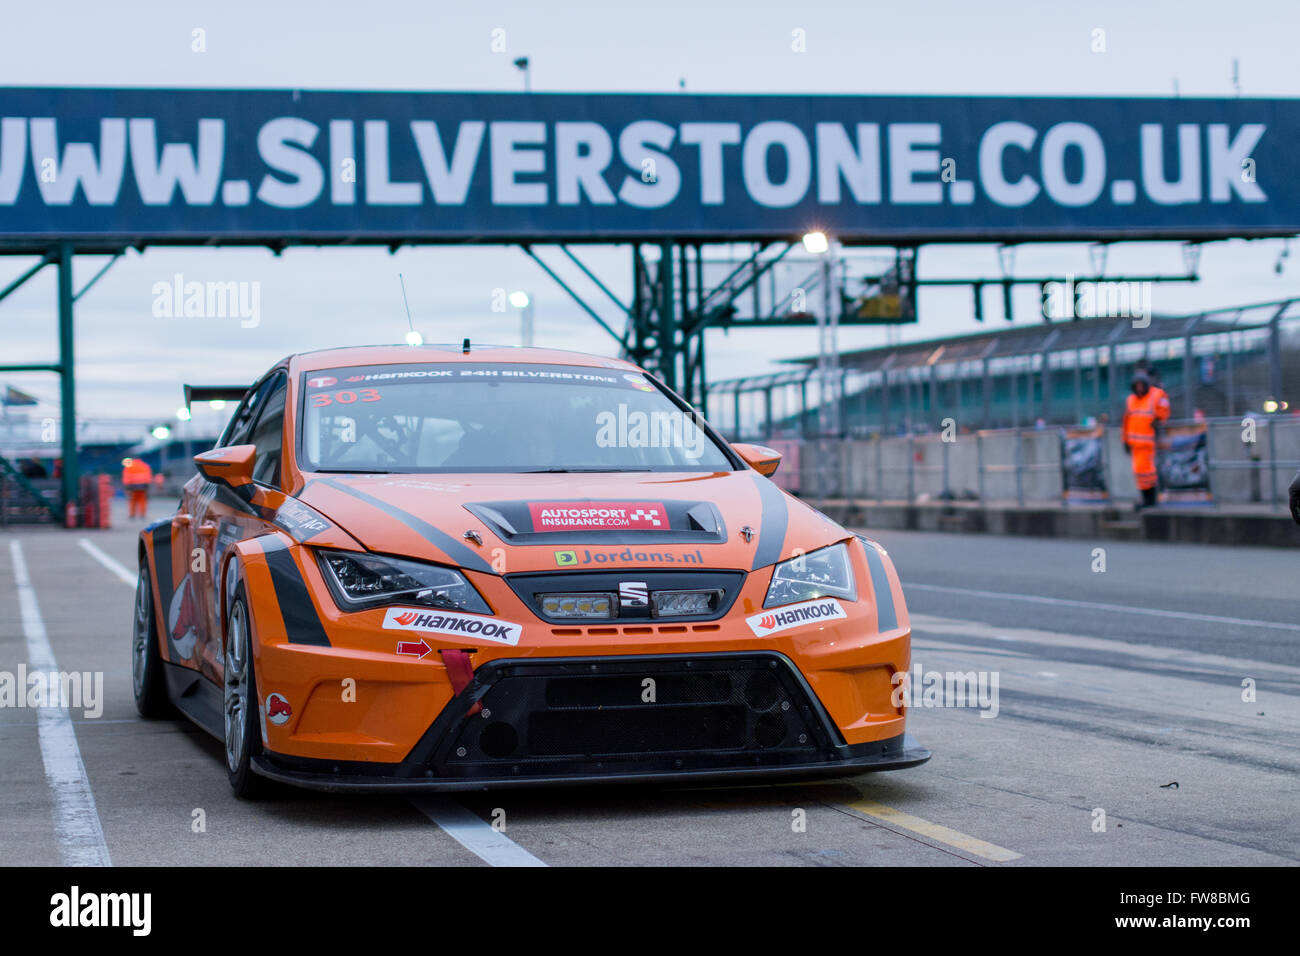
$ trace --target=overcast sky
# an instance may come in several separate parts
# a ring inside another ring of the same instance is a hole
[[[909,3],[656,0],[651,3],[244,2],[64,2],[54,5],[8,2],[0,31],[0,85],[46,85],[518,91],[522,84],[512,59],[529,56],[534,91],[676,91],[729,93],[1138,94],[1197,96],[1233,95],[1232,60],[1240,58],[1240,89],[1245,96],[1300,96],[1300,2],[968,2]],[[180,383],[249,380],[286,353],[324,347],[401,339],[406,327],[397,274],[404,273],[412,310],[427,339],[517,342],[518,319],[491,312],[492,289],[529,289],[536,300],[537,344],[613,353],[614,345],[523,253],[506,247],[296,250],[277,258],[264,250],[151,250],[123,258],[77,306],[79,412],[87,417],[169,416],[180,403]],[[1200,286],[1156,286],[1153,307],[1167,313],[1300,295],[1300,248],[1282,275],[1275,273],[1281,242],[1207,245]],[[262,322],[243,329],[237,320],[165,320],[151,315],[152,287],[178,273],[190,279],[260,282]],[[56,359],[54,271],[49,271],[0,305],[3,363]],[[816,351],[815,331],[710,335],[709,375],[722,379],[764,371],[780,358]],[[923,291],[921,325],[903,330],[905,339],[975,331],[968,289]],[[927,248],[921,261],[924,276],[997,274],[999,261],[993,246]],[[1091,272],[1086,246],[1023,248],[1016,269],[1041,275]],[[1108,268],[1146,273],[1182,270],[1177,245],[1115,248]],[[628,250],[592,248],[587,261],[623,295],[631,284]],[[58,397],[53,376],[15,375],[0,378],[49,400]],[[840,344],[849,348],[881,343],[880,329],[845,329]],[[0,287],[24,270],[31,260],[0,259]],[[1036,290],[1018,292],[1022,322],[1034,321]],[[206,30],[206,53],[191,52],[194,28]],[[790,49],[794,29],[806,31],[806,54]],[[491,34],[505,29],[506,53],[491,52]],[[1092,52],[1093,30],[1105,29],[1106,53]],[[101,260],[80,261],[79,285]],[[1003,324],[990,294],[991,327]]]

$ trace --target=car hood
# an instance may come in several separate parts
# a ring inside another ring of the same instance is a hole
[[[312,475],[298,496],[370,550],[452,564],[490,573],[619,567],[697,567],[751,570],[847,538],[847,530],[784,492],[753,470],[711,473],[401,475]]]

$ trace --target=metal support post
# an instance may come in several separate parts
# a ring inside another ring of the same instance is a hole
[[[71,242],[60,242],[58,272],[58,305],[59,327],[62,471],[62,496],[63,514],[67,513],[69,505],[77,501],[79,486],[79,467],[76,436],[76,417],[73,291],[73,267],[74,249]]]

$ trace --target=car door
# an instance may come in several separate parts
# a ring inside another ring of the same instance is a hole
[[[230,505],[223,500],[220,487],[197,472],[185,485],[180,511],[172,520],[177,529],[175,544],[183,558],[183,570],[168,609],[167,627],[173,660],[197,669],[214,680],[221,676],[212,649],[212,638],[220,635],[219,605],[215,595],[222,550],[240,538],[240,528],[229,519]],[[239,405],[215,447],[225,447],[248,443],[256,418],[270,392],[272,376],[267,376],[252,387]]]
[[[195,518],[200,545],[206,549],[210,580],[203,589],[207,597],[206,613],[207,627],[202,669],[220,677],[222,670],[220,579],[227,551],[239,541],[266,533],[271,525],[260,511],[225,488],[209,482],[217,492],[209,497],[202,519]],[[254,444],[257,448],[252,476],[258,486],[279,489],[282,472],[282,436],[288,379],[282,368],[270,374],[258,388],[248,416],[242,427],[233,430],[228,445]]]

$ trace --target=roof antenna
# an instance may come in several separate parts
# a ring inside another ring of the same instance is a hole
[[[399,271],[399,282],[401,286],[404,304],[408,320],[408,332],[405,338],[408,345],[415,346],[423,345],[423,338],[421,334],[413,328],[413,322],[405,288],[403,275]]]
[[[464,337],[462,345],[462,350],[463,354],[469,354],[470,352],[471,345],[469,337]]]

